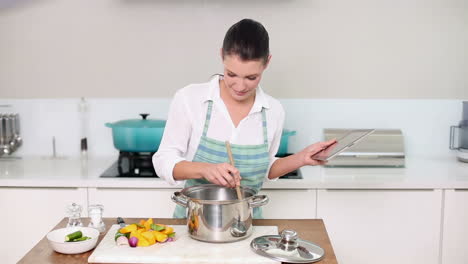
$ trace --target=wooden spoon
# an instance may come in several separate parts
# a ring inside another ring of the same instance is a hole
[[[234,159],[233,158],[231,148],[229,141],[225,141],[225,143],[228,155],[230,162],[231,165],[235,167]],[[240,185],[236,186],[236,190],[237,194],[239,200],[242,200],[243,198],[242,194],[240,190]]]
[[[244,218],[241,215],[241,211],[238,210],[238,214],[237,221],[233,221],[230,231],[231,235],[235,237],[242,237],[246,235],[248,230],[247,229],[245,225],[245,224],[240,220]],[[229,141],[226,141],[225,143],[228,155],[230,162],[231,165],[235,167],[234,160],[232,155],[231,148]],[[238,198],[238,200],[242,200],[243,198],[242,194],[240,190],[240,186],[236,186],[236,190]]]

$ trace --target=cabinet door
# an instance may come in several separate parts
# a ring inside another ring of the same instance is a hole
[[[446,190],[445,194],[443,236],[442,264],[464,264],[468,263],[468,190]]]
[[[2,263],[16,263],[23,256],[66,216],[65,211],[67,205],[74,202],[81,205],[86,208],[87,188],[0,188],[0,210],[1,214],[0,221],[0,226],[2,229],[2,239],[0,243],[0,254]],[[84,210],[82,216],[87,216],[86,210]]]
[[[89,188],[89,204],[102,204],[104,207],[104,217],[124,217],[147,218],[151,217],[158,218],[172,218],[173,212],[175,208],[175,204],[171,199],[171,194],[181,189],[139,189],[117,188]]]
[[[316,190],[282,190],[266,189],[260,191],[260,194],[266,194],[269,198],[269,203],[263,207],[263,216],[267,219],[312,219],[316,218]]]
[[[430,264],[438,264],[439,258],[442,190],[318,190],[317,217],[323,219],[339,262],[343,264],[388,264],[392,263],[407,264],[421,263]]]

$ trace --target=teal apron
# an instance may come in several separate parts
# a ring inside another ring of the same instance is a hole
[[[262,124],[264,141],[263,144],[253,145],[245,145],[231,144],[232,153],[236,168],[240,171],[241,179],[241,185],[253,188],[257,192],[261,189],[265,177],[269,167],[269,158],[266,115],[265,108],[262,108]],[[203,133],[200,139],[200,142],[192,162],[219,163],[229,163],[225,142],[206,137],[210,122],[213,102],[210,100],[208,104],[208,108],[205,121]],[[190,179],[186,181],[184,188],[202,184],[207,184],[211,183],[204,179]],[[186,208],[177,204],[173,217],[175,218],[186,218]],[[262,212],[260,207],[253,209],[254,217],[257,219],[262,218]]]

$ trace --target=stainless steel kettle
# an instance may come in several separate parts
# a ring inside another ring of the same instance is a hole
[[[468,101],[463,101],[463,109],[462,120],[460,121],[458,126],[451,126],[450,131],[450,143],[449,148],[453,150],[457,150],[457,160],[464,162],[468,162]],[[457,144],[455,144],[455,137],[456,139],[455,133],[458,129],[458,137]]]

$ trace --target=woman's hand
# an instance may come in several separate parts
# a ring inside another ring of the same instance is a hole
[[[337,141],[334,139],[331,140],[323,142],[318,142],[307,147],[298,153],[301,157],[301,158],[303,165],[322,165],[326,164],[326,161],[314,160],[312,157],[319,152],[331,145],[336,143]]]
[[[240,179],[241,179],[239,170],[231,165],[227,163],[211,164],[207,163],[203,173],[203,177],[210,182],[219,185],[227,187],[233,188],[240,185]]]

